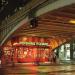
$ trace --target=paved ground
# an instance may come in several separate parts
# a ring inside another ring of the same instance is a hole
[[[40,66],[28,64],[18,64],[13,67],[9,66],[1,68],[0,69],[0,75],[75,75],[75,65],[54,65],[56,64],[52,65],[43,65],[41,66],[40,64]]]

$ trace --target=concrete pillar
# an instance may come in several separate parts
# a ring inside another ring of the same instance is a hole
[[[70,59],[73,60],[73,41],[71,41],[70,44]]]

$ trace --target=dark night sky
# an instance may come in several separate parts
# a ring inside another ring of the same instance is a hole
[[[24,5],[30,1],[32,0],[0,0],[0,20],[1,22],[4,18],[5,19],[6,16],[14,14],[14,10],[17,8],[18,10],[19,7],[23,7]]]

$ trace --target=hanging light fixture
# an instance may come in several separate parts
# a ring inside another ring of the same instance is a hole
[[[38,26],[38,22],[36,17],[34,18],[30,21],[30,27],[33,28],[37,27]]]

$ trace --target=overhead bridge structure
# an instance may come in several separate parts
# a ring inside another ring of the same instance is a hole
[[[75,0],[33,0],[28,3],[22,8],[17,12],[11,16],[10,16],[2,21],[2,24],[0,26],[0,45],[2,46],[6,42],[13,37],[20,36],[30,36],[35,37],[33,36],[39,37],[50,38],[50,47],[51,45],[53,50],[54,49],[61,45],[74,39],[75,37]]]

